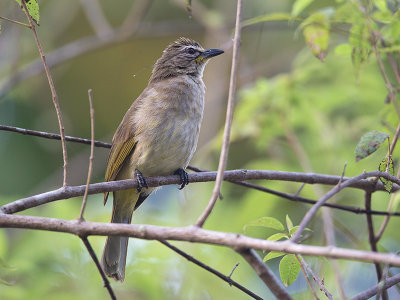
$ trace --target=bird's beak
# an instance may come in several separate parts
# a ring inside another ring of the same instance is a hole
[[[204,62],[210,58],[221,54],[225,52],[224,51],[219,49],[207,49],[199,55],[196,59],[197,62]]]

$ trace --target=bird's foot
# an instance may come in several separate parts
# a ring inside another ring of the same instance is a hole
[[[179,188],[179,190],[182,190],[185,186],[189,184],[189,181],[188,174],[184,169],[180,168],[174,172],[174,175],[178,175],[180,176],[181,184]]]
[[[148,188],[148,185],[143,175],[139,170],[135,169],[134,173],[138,182],[138,185],[137,192],[140,193],[143,187]]]

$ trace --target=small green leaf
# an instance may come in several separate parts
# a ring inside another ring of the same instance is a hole
[[[37,0],[24,0],[27,7],[28,11],[30,15],[37,25],[39,25],[39,6],[37,2]],[[21,7],[21,0],[15,0]]]
[[[327,55],[328,44],[329,38],[329,28],[315,24],[314,25],[310,25],[304,28],[303,35],[307,44],[310,48],[312,52],[319,60],[323,62]]]
[[[369,28],[367,22],[360,22],[355,24],[351,27],[349,38],[349,42],[352,47],[352,61],[357,77],[358,77],[361,66],[366,62],[370,55],[372,51],[370,40],[370,35]]]
[[[394,176],[394,170],[393,161],[390,157],[390,160],[388,164],[388,159],[386,156],[380,163],[379,167],[379,171],[389,173],[389,174]],[[390,193],[393,185],[392,181],[386,179],[382,177],[380,177],[381,182],[383,183],[386,190],[386,191]]]
[[[279,257],[284,255],[286,254],[282,252],[272,251],[270,252],[264,257],[263,261],[265,262],[271,259]]]
[[[267,238],[267,240],[272,241],[277,241],[283,238],[289,239],[287,238],[289,238],[287,234],[282,232],[281,232],[274,234]]]
[[[308,6],[315,0],[296,0],[292,7],[292,15],[297,16]]]
[[[285,255],[281,260],[279,266],[280,275],[282,283],[287,287],[293,283],[297,278],[300,271],[300,265],[295,255],[291,254],[287,255]]]
[[[374,131],[370,131],[362,136],[355,150],[355,156],[356,162],[368,156],[377,150],[382,143],[389,137],[389,134],[382,132]]]
[[[274,13],[272,14],[267,14],[248,19],[242,22],[241,26],[244,27],[257,24],[260,23],[274,21],[291,21],[289,20],[301,21],[301,19],[293,16],[294,15],[282,13]]]
[[[264,227],[275,229],[280,231],[284,231],[284,227],[281,222],[274,218],[270,217],[263,217],[261,218],[250,222],[244,226],[244,231],[246,231],[247,227],[251,226]]]
[[[293,224],[289,216],[290,215],[286,215],[286,223],[289,233],[290,231],[293,227]]]

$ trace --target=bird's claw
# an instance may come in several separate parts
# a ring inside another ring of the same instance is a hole
[[[180,168],[179,169],[175,171],[174,175],[178,175],[180,176],[181,184],[179,188],[179,190],[182,190],[185,186],[189,184],[189,179],[188,174],[184,169]]]
[[[135,173],[136,178],[138,182],[138,185],[137,192],[140,193],[143,187],[148,188],[148,184],[147,184],[146,180],[143,175],[139,170],[135,169],[134,173]]]

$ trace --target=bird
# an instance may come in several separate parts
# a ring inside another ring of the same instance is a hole
[[[121,223],[130,224],[133,213],[156,188],[149,188],[144,177],[159,176],[175,174],[180,176],[180,189],[184,188],[189,182],[185,169],[188,165],[196,149],[203,115],[204,106],[205,86],[202,79],[204,69],[209,59],[223,53],[220,49],[204,49],[198,42],[182,36],[167,46],[154,66],[147,86],[130,107],[123,118],[113,137],[111,149],[109,153],[105,177],[105,181],[112,181],[136,178],[138,182],[138,188],[118,191],[113,192],[112,223]],[[123,282],[125,278],[125,270],[128,242],[128,236],[108,236],[105,245],[101,261],[103,270],[108,277]],[[106,204],[109,193],[104,194],[104,205]]]

